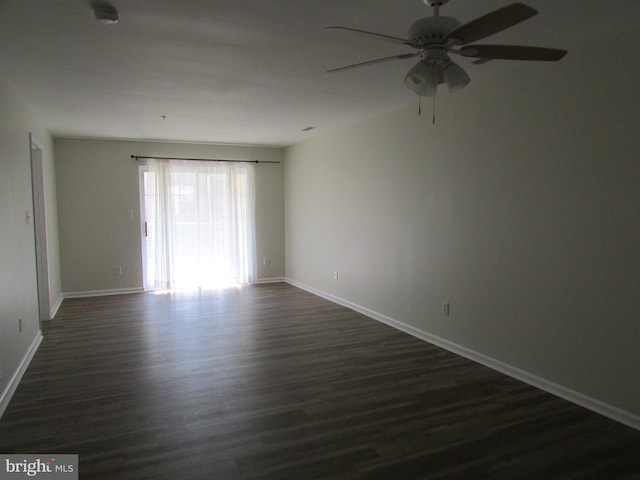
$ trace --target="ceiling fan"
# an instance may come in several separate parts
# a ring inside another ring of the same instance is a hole
[[[405,45],[415,49],[415,52],[385,57],[328,70],[328,73],[337,72],[394,60],[408,59],[420,56],[420,60],[407,74],[404,81],[406,86],[420,96],[435,97],[439,84],[445,84],[451,94],[463,88],[471,81],[463,68],[453,62],[449,57],[449,53],[477,59],[472,63],[481,64],[493,59],[541,61],[558,61],[566,55],[566,50],[528,46],[476,44],[474,42],[507,29],[536,15],[538,10],[521,3],[514,3],[487,14],[463,25],[460,21],[452,17],[440,16],[440,7],[450,0],[423,0],[425,4],[434,8],[434,15],[417,20],[409,28],[406,39],[342,26],[334,26],[326,28],[349,31],[387,42]]]

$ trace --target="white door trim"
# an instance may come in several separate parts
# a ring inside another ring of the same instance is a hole
[[[39,317],[41,321],[50,320],[51,311],[50,306],[49,274],[48,265],[47,240],[46,212],[45,205],[45,178],[44,173],[43,150],[40,143],[34,138],[33,134],[29,133],[30,143],[31,171],[33,208],[33,218],[35,247],[38,300],[39,310]]]

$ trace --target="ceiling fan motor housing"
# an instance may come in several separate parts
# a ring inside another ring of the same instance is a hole
[[[106,25],[110,25],[118,23],[119,18],[119,14],[116,8],[112,5],[106,2],[102,1],[94,1],[92,4],[94,15],[97,21],[101,23]]]
[[[424,48],[433,45],[443,44],[446,35],[455,30],[461,26],[461,22],[454,18],[443,16],[427,17],[418,20],[411,25],[408,31],[407,36],[411,43],[416,45],[419,48]]]

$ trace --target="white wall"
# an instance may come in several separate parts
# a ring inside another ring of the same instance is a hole
[[[640,62],[635,61],[640,32],[636,31],[580,51],[572,51],[561,63],[528,65],[472,84],[452,97],[445,93],[438,97],[437,125],[432,125],[430,113],[418,118],[416,104],[291,147],[286,151],[285,186],[287,277],[295,283],[371,311],[465,349],[560,386],[621,413],[640,427],[640,175],[638,126],[640,122]],[[451,317],[441,315],[442,301],[451,302]],[[339,271],[339,280],[333,280],[332,271]]]
[[[0,416],[3,411],[30,357],[34,353],[41,335],[39,322],[33,220],[27,225],[26,214],[33,218],[29,133],[33,133],[43,148],[47,224],[48,228],[49,293],[53,306],[61,296],[59,256],[58,252],[56,198],[53,159],[53,147],[50,135],[39,120],[1,75],[0,77],[0,179]],[[22,332],[19,331],[18,318],[22,319]]]
[[[283,161],[283,149],[217,145],[60,138],[54,140],[56,157],[63,292],[73,294],[142,288],[142,269],[138,172],[139,163],[129,157],[133,155],[199,158],[220,158]],[[284,258],[283,163],[256,165],[256,220],[258,279],[283,278],[285,273]],[[112,268],[116,265],[123,265],[123,275],[115,275]],[[127,210],[135,210],[134,220],[127,217]],[[264,267],[263,260],[266,256],[271,259],[270,265]]]

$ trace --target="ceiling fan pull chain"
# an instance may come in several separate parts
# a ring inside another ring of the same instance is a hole
[[[434,96],[433,99],[433,104],[432,109],[433,107],[433,112],[432,124],[435,125],[436,121],[436,96]]]
[[[419,95],[418,94],[419,102],[418,114],[421,115],[421,98],[423,98]]]

